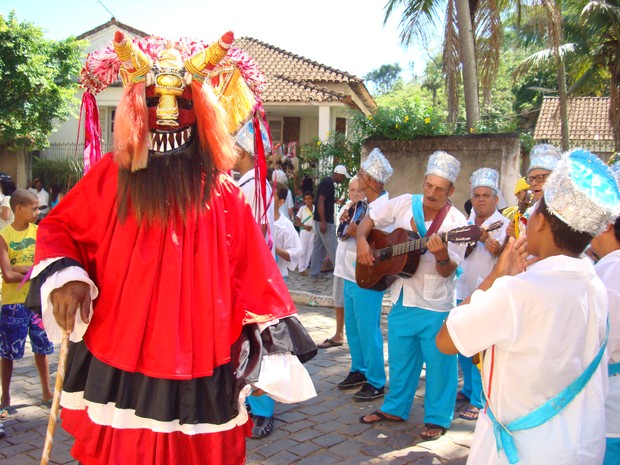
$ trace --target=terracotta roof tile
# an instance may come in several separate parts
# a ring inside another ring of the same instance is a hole
[[[613,141],[613,132],[609,117],[609,97],[573,97],[568,99],[568,112],[570,140],[575,143],[579,141]],[[545,97],[543,102],[534,133],[534,140],[561,140],[561,130],[559,112],[559,97]]]
[[[243,50],[255,60],[260,68],[265,74],[267,82],[263,94],[263,103],[284,102],[330,102],[339,101],[350,104],[349,100],[346,94],[329,89],[325,84],[346,83],[351,88],[372,112],[376,108],[376,104],[363,84],[363,80],[355,76],[294,54],[250,37],[243,37],[235,40],[234,45]]]

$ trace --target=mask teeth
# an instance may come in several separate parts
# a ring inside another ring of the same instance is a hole
[[[184,131],[179,131],[181,132],[177,132],[175,136],[175,145],[176,147],[180,147],[183,143],[183,135]]]
[[[168,143],[171,151],[172,150],[177,148],[177,147],[174,133],[172,133],[168,135]]]

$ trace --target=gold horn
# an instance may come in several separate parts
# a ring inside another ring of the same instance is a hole
[[[152,60],[141,50],[128,39],[123,32],[116,30],[113,42],[114,49],[122,64],[120,73],[124,86],[131,82],[138,82],[143,80],[152,67]]]
[[[185,67],[188,72],[201,81],[204,81],[207,75],[226,55],[231,46],[234,39],[234,34],[230,31],[226,33],[215,43],[197,53],[185,61]]]

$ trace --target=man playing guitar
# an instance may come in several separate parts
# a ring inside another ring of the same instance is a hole
[[[373,228],[399,227],[415,231],[421,236],[429,235],[426,252],[421,257],[416,273],[409,279],[397,278],[390,287],[390,295],[394,305],[388,317],[388,341],[390,381],[390,389],[380,410],[359,419],[363,423],[373,423],[383,421],[402,421],[408,418],[423,366],[426,362],[425,426],[420,435],[427,440],[434,440],[445,434],[452,420],[457,386],[457,357],[446,356],[438,351],[434,343],[434,337],[455,301],[455,271],[463,259],[466,248],[464,244],[444,243],[437,233],[468,225],[461,212],[449,203],[460,168],[460,163],[452,156],[444,152],[436,152],[429,157],[423,188],[423,195],[403,195],[390,200],[380,208],[373,208],[357,228],[357,264],[372,266],[374,259],[367,239]]]

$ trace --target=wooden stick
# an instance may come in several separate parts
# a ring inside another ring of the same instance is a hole
[[[56,427],[60,403],[61,394],[64,382],[65,370],[65,366],[68,352],[69,338],[69,331],[63,331],[62,339],[59,358],[57,375],[56,378],[53,398],[45,441],[40,465],[48,465],[53,443],[53,438]]]

